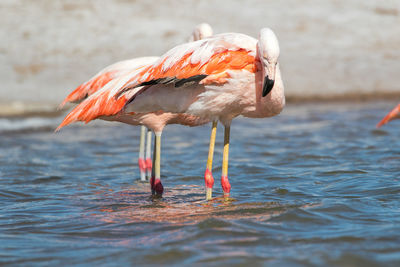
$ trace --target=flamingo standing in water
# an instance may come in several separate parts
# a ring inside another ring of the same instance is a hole
[[[224,143],[221,183],[225,195],[229,195],[231,187],[228,178],[228,164],[230,129],[232,119],[240,115],[253,118],[259,118],[275,116],[281,112],[285,104],[284,89],[279,68],[278,59],[280,51],[278,41],[272,30],[264,27],[260,32],[258,40],[244,34],[234,33],[221,34],[206,39],[180,45],[172,49],[162,56],[155,62],[142,69],[128,74],[110,83],[77,106],[70,112],[57,129],[76,121],[89,121],[106,116],[114,118],[146,116],[158,111],[178,113],[184,116],[191,114],[214,122],[218,120],[225,126]],[[155,165],[156,179],[159,175],[160,142],[162,127],[154,128],[156,136],[156,145]],[[211,173],[213,142],[216,123],[213,124],[208,162],[207,169]],[[213,183],[212,175],[205,175],[207,191],[206,196],[208,200],[211,196]]]
[[[398,104],[395,108],[388,113],[376,126],[378,128],[379,128],[385,124],[395,119],[400,119],[400,104]]]
[[[64,99],[60,106],[61,109],[67,102],[75,103],[79,102],[96,92],[112,80],[127,74],[132,71],[138,70],[149,64],[154,63],[158,57],[142,57],[134,59],[121,61],[104,68],[89,80],[79,86]],[[151,155],[151,142],[152,134],[151,130],[146,129],[146,126],[142,125],[140,139],[138,163],[142,182],[146,180],[146,173],[148,179],[151,179],[152,166]],[[194,41],[206,38],[212,36],[213,31],[210,25],[206,23],[201,23],[195,27],[189,39],[190,41]],[[110,120],[110,118],[105,118],[106,120]],[[146,147],[146,154],[145,151],[145,145]],[[135,122],[134,125],[138,125]]]

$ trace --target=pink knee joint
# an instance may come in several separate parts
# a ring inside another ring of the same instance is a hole
[[[140,172],[144,172],[146,171],[146,167],[147,165],[144,159],[143,158],[139,158],[138,160],[138,164],[139,166]]]
[[[210,170],[207,168],[205,172],[204,179],[205,177],[205,184],[207,188],[212,188],[214,184],[214,179]]]
[[[223,190],[225,194],[229,194],[231,189],[231,185],[230,184],[227,176],[222,176],[221,179],[221,183]]]

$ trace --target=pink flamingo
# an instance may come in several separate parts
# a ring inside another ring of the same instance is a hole
[[[139,70],[148,64],[153,63],[159,58],[157,57],[141,57],[128,60],[121,61],[106,67],[86,82],[82,84],[69,94],[60,105],[60,109],[67,103],[78,103],[96,92],[112,80],[127,74],[132,71]],[[146,181],[146,175],[148,179],[151,179],[152,166],[151,153],[151,144],[152,132],[142,125],[140,139],[138,164],[140,172],[141,180]],[[190,37],[190,41],[194,41],[206,38],[213,35],[212,27],[206,23],[202,23],[195,27]],[[145,150],[145,145],[146,147],[146,153]]]
[[[379,128],[385,124],[395,119],[400,119],[400,104],[398,104],[395,108],[388,113],[376,126],[378,128]]]
[[[71,111],[57,129],[76,121],[88,122],[94,119],[106,116],[117,117],[134,116],[146,116],[155,112],[167,112],[178,113],[184,116],[191,114],[214,122],[218,120],[225,126],[223,158],[221,179],[224,195],[229,196],[231,187],[228,178],[228,164],[230,129],[232,119],[240,115],[253,118],[259,118],[275,116],[281,112],[285,104],[284,89],[279,68],[278,59],[280,51],[278,41],[272,30],[265,28],[260,31],[258,40],[244,34],[234,33],[221,34],[206,39],[180,45],[168,51],[155,62],[140,70],[135,71],[124,76],[114,83],[110,83],[102,89],[84,101]],[[210,148],[205,177],[206,187],[206,199],[211,198],[212,188],[214,181],[211,175],[206,174],[211,171],[212,157],[214,146],[216,123],[213,123],[212,132],[210,140]],[[162,127],[154,128],[156,135],[156,150],[155,163],[156,177],[159,177],[159,160],[160,141]]]

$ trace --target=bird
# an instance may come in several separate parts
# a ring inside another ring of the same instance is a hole
[[[257,39],[241,33],[227,33],[215,35],[205,39],[178,45],[167,52],[154,62],[140,70],[134,71],[107,85],[74,108],[64,119],[57,129],[61,128],[73,122],[80,121],[88,122],[92,120],[106,116],[122,116],[141,114],[151,114],[155,112],[169,112],[187,115],[188,114],[211,121],[220,121],[224,126],[225,130],[221,180],[224,196],[230,196],[231,187],[228,178],[228,167],[230,128],[232,120],[239,115],[251,118],[262,118],[276,116],[282,111],[285,105],[284,88],[278,61],[280,50],[278,40],[274,32],[269,28],[262,28]],[[210,199],[214,182],[212,176],[205,175],[206,191],[206,199]],[[206,173],[208,168],[212,163],[213,144],[210,142],[209,156],[207,162]],[[160,129],[155,129],[156,137],[161,137]],[[156,149],[159,154],[159,142],[156,138]],[[210,139],[213,142],[214,126],[214,122]],[[155,159],[160,159],[158,153]]]
[[[376,126],[378,128],[379,128],[385,124],[395,119],[400,119],[400,104],[399,104],[387,114]]]
[[[70,102],[74,103],[79,102],[98,91],[109,82],[130,72],[140,70],[144,65],[155,61],[158,57],[142,57],[129,60],[120,61],[103,69],[88,81],[79,86],[65,98],[59,107],[63,107],[66,103]],[[129,115],[125,116],[109,117],[106,116],[101,119],[112,121],[118,121],[133,125],[143,124],[148,125],[153,129],[162,129],[167,124],[172,124],[176,123],[191,126],[207,123],[209,121],[188,115],[178,115],[167,113],[159,114],[142,114],[138,116],[133,116]],[[142,181],[146,180],[146,173],[151,183],[152,192],[162,195],[163,189],[160,179],[154,179],[155,173],[152,173],[152,165],[150,148],[151,146],[151,131],[146,129],[146,126],[142,125],[140,139],[138,164]],[[210,25],[206,23],[201,23],[196,26],[193,31],[189,40],[197,40],[209,37],[214,33]],[[146,160],[144,154],[145,139],[147,139],[146,154]],[[147,137],[145,136],[147,130]]]
[[[141,57],[132,59],[120,61],[104,68],[87,81],[80,85],[67,96],[60,105],[59,108],[64,107],[66,103],[78,103],[89,96],[96,92],[113,79],[123,76],[131,71],[139,69],[146,65],[154,62],[159,57]],[[146,181],[146,176],[150,181],[152,173],[151,144],[152,132],[143,125],[142,124],[140,132],[140,138],[139,151],[138,164],[140,172],[141,181]],[[206,23],[202,23],[197,25],[196,25],[189,38],[189,41],[194,41],[206,38],[213,35],[212,27]]]

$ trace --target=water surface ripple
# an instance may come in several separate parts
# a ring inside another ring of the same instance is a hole
[[[219,183],[223,133],[221,125],[218,131],[213,173],[216,180],[213,201],[204,201],[203,175],[207,155],[210,125],[194,128],[169,125],[163,135],[162,160],[162,177],[166,195],[162,199],[151,198],[148,184],[139,182],[136,163],[139,128],[120,124],[102,123],[69,127],[56,134],[51,131],[61,119],[40,119],[41,127],[23,127],[32,123],[8,120],[3,128],[0,119],[0,159],[0,264],[43,265],[82,265],[186,264],[237,265],[246,264],[276,266],[400,266],[400,120],[378,130],[373,127],[394,103],[380,103],[356,104],[315,104],[289,105],[281,115],[275,118],[252,120],[240,118],[232,123],[229,175],[232,186],[232,198],[224,200]]]

